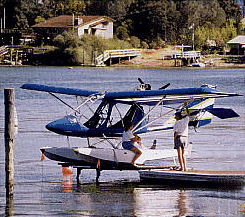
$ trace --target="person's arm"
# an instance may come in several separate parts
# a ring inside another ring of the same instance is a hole
[[[184,104],[186,108],[186,110],[188,117],[190,117],[190,113],[187,105],[188,105],[188,102],[184,102]]]

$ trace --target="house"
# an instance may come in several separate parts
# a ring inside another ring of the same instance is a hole
[[[48,20],[44,22],[39,23],[33,26],[32,27],[36,33],[43,36],[43,38],[50,39],[52,39],[59,34],[61,34],[65,31],[72,31],[76,33],[79,37],[83,35],[88,34],[98,36],[100,36],[106,39],[114,38],[113,37],[113,19],[106,16],[72,16],[65,15],[57,17]]]
[[[240,35],[229,41],[227,43],[230,47],[231,48],[230,53],[233,54],[244,55],[245,53],[245,36]]]

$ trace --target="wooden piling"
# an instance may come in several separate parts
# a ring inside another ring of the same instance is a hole
[[[83,49],[83,65],[85,65],[85,49]]]
[[[15,118],[15,109],[14,111],[15,105],[15,92],[13,88],[9,88],[11,89],[4,89],[5,105],[5,170],[6,178],[5,182],[6,192],[6,198],[12,197],[13,196],[14,188],[14,148]]]

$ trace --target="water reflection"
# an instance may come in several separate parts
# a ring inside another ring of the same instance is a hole
[[[186,216],[186,215],[188,212],[188,207],[187,198],[184,191],[182,190],[180,190],[179,193],[179,199],[178,197],[177,202],[178,206],[177,207],[179,211],[179,215],[177,216]]]
[[[62,192],[65,193],[71,193],[72,191],[73,180],[72,173],[72,168],[70,167],[62,167],[62,172],[64,180],[62,182],[62,188],[63,188]]]
[[[79,193],[78,195],[77,202],[79,208],[78,213],[88,213],[93,216],[134,216],[134,206],[135,202],[134,193],[133,187],[129,184],[129,186],[125,186],[120,184],[101,183],[98,185],[94,184],[82,185],[77,189]]]
[[[188,186],[184,187],[180,185],[166,184],[154,184],[130,180],[106,181],[102,181],[97,185],[94,178],[92,182],[80,184],[72,180],[72,171],[68,168],[63,168],[62,171],[63,174],[62,181],[51,184],[47,184],[48,188],[45,189],[41,203],[44,204],[47,210],[55,210],[56,215],[63,215],[63,213],[68,213],[73,216],[145,216],[187,216],[208,214],[209,212],[213,213],[222,207],[223,210],[219,210],[219,213],[231,212],[230,207],[234,205],[239,198],[228,200],[222,204],[214,202],[217,200],[215,196],[209,196],[218,194],[219,198],[231,198],[227,194],[232,195],[240,189],[215,188]],[[205,206],[201,203],[204,201],[208,201]]]
[[[152,188],[137,188],[134,190],[135,204],[136,202],[135,208],[135,212],[137,215],[154,216],[184,216],[189,213],[190,210],[189,205],[189,198],[184,190],[159,189]]]
[[[128,182],[116,183],[110,183],[104,182],[97,185],[95,183],[91,184],[80,184],[76,185],[67,180],[70,175],[65,176],[66,180],[62,182],[62,193],[72,192],[72,197],[67,196],[60,198],[66,199],[60,203],[62,203],[62,208],[74,214],[86,215],[126,216],[184,216],[189,215],[194,212],[190,206],[190,196],[188,190],[168,188],[143,186],[139,183]]]

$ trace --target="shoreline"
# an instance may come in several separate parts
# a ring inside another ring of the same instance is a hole
[[[221,58],[225,56],[215,55],[205,55],[201,56],[200,61],[200,63],[205,63],[205,67],[203,68],[199,67],[183,66],[175,66],[175,60],[171,59],[164,59],[163,54],[165,54],[173,52],[173,49],[163,48],[164,49],[159,49],[143,50],[141,55],[131,59],[132,60],[126,60],[112,66],[117,67],[125,67],[142,68],[151,69],[149,68],[158,69],[163,69],[168,68],[172,69],[183,68],[197,69],[214,68],[216,69],[221,68],[245,68],[245,63],[230,63],[224,62],[226,61]]]
[[[114,64],[110,66],[105,66],[111,68],[115,67],[116,68],[120,67],[125,68],[129,68],[152,69],[178,69],[182,68],[199,69],[207,69],[205,68],[211,69],[215,69],[240,68],[245,68],[245,61],[244,63],[226,62],[223,58],[226,56],[214,55],[205,55],[201,56],[199,63],[205,63],[205,67],[201,67],[181,66],[175,66],[175,60],[173,59],[165,59],[163,55],[164,54],[168,54],[173,53],[173,49],[169,48],[157,49],[144,49],[142,50],[142,54],[129,60],[124,60],[119,63]],[[0,67],[27,67],[31,66],[40,67],[38,66],[45,67],[49,67],[48,65],[37,65],[39,66],[31,65],[10,65],[0,64]],[[95,66],[84,66],[78,65],[80,66],[61,66],[63,67],[97,67]],[[54,65],[50,67],[60,67],[60,66],[56,66]],[[180,60],[178,60],[178,61],[180,65]]]

